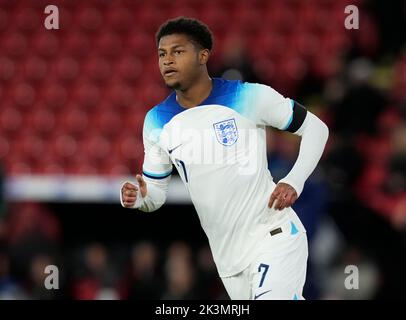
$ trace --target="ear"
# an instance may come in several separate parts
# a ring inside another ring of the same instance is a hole
[[[206,49],[202,49],[201,51],[200,49],[199,56],[199,63],[202,65],[207,63],[210,56],[210,50]]]

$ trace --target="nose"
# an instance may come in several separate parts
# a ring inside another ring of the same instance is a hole
[[[172,56],[168,54],[165,58],[163,62],[164,66],[168,66],[174,63],[173,58]]]
[[[173,64],[173,60],[169,58],[169,59],[164,60],[163,64],[165,65],[163,66],[168,66],[172,64]]]

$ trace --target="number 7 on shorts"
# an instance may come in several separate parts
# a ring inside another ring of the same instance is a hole
[[[262,268],[263,270],[263,271],[261,279],[259,286],[260,287],[262,287],[263,283],[269,268],[269,265],[261,263],[258,268],[258,272],[261,272]]]

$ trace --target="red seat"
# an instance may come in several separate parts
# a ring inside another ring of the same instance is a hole
[[[317,52],[320,46],[319,39],[314,35],[310,33],[306,33],[302,32],[304,33],[298,33],[291,37],[291,47],[295,52],[296,53],[305,58],[314,56]]]
[[[0,3],[1,8],[8,11],[9,12],[13,12],[14,8],[16,7],[18,3],[14,1],[1,0]]]
[[[77,152],[74,158],[73,158],[66,162],[62,162],[64,163],[64,170],[66,174],[76,174],[81,175],[85,174],[86,175],[93,174],[97,173],[97,169],[92,166],[89,159],[88,159],[86,154],[81,153]]]
[[[38,136],[33,133],[30,129],[25,129],[24,131],[20,132],[12,142],[13,147],[11,151],[11,156],[20,156],[26,161],[30,163],[38,160],[44,153],[44,140]]]
[[[116,70],[121,77],[126,81],[130,83],[133,83],[140,79],[142,75],[143,71],[143,65],[141,60],[136,57],[132,55],[130,55],[123,57],[119,62],[116,69]]]
[[[136,91],[138,95],[142,99],[144,107],[147,109],[149,109],[163,100],[167,95],[167,90],[161,85],[155,84],[158,82],[149,82],[151,83],[146,82],[145,84],[142,84],[142,86],[138,87]]]
[[[54,154],[52,149],[52,145],[49,140],[45,142],[44,148],[45,152],[36,162],[34,168],[33,166],[33,171],[37,174],[47,174],[54,175],[52,174],[59,175],[65,173],[64,167],[64,163]]]
[[[88,59],[88,60],[85,64],[83,69],[83,73],[88,75],[89,78],[93,81],[97,83],[102,83],[108,80],[111,75],[112,71],[112,67],[110,62],[105,59],[98,57],[92,57]]]
[[[75,87],[72,91],[73,97],[78,106],[85,109],[92,109],[97,106],[100,102],[101,97],[100,96],[100,91],[98,87],[92,84],[87,82],[83,78],[83,80],[78,82]]]
[[[0,163],[3,163],[7,157],[10,151],[10,141],[0,133]]]
[[[54,163],[45,161],[35,165],[32,169],[34,174],[53,175],[61,175],[65,174],[65,170],[63,166],[57,163]]]
[[[6,54],[13,57],[21,57],[21,56],[26,54],[27,52],[28,42],[27,44],[27,39],[23,34],[14,32],[6,35],[3,41],[3,49]]]
[[[129,107],[133,102],[135,99],[136,101],[135,94],[135,90],[131,87],[120,82],[118,82],[112,86],[108,92],[108,98],[111,103],[111,105],[116,111],[116,109],[120,110],[123,108]]]
[[[126,47],[130,50],[130,54],[140,58],[147,58],[151,56],[152,54],[156,54],[156,45],[154,40],[153,37],[148,36],[145,34],[138,31],[133,33],[128,37],[126,44]]]
[[[95,43],[98,54],[109,57],[114,57],[118,55],[122,52],[122,42],[120,38],[116,33],[106,31],[102,33],[101,33],[97,39],[96,39]]]
[[[127,116],[123,117],[122,129],[130,135],[141,137],[145,116],[145,112],[139,109],[137,111],[134,107],[134,109],[129,111]]]
[[[252,4],[245,2],[240,2],[235,5],[232,11],[230,18],[234,25],[239,28],[235,30],[239,30],[242,32],[251,33],[255,33],[260,30],[263,23],[261,18],[260,12],[255,9]],[[230,32],[230,29],[228,27],[227,32]]]
[[[266,30],[272,30],[273,32],[282,33],[287,32],[291,30],[295,24],[296,16],[296,10],[292,7],[291,7],[285,2],[277,1],[279,2],[271,2],[269,6],[264,10],[263,19],[267,26]]]
[[[278,57],[286,53],[286,45],[287,47],[286,38],[276,33],[264,32],[257,35],[257,37],[248,39],[249,43],[248,44],[251,49],[250,51],[251,55],[254,59],[258,58],[262,58],[273,59],[274,57]]]
[[[87,113],[79,108],[69,108],[69,107],[59,114],[58,119],[58,127],[65,133],[69,135],[79,136],[84,134],[88,127],[89,120]]]
[[[118,157],[124,161],[134,162],[140,159],[143,159],[144,155],[144,151],[143,144],[139,136],[125,134],[121,134],[116,137],[114,144],[115,153]]]
[[[147,2],[143,2],[137,9],[134,13],[136,14],[134,18],[136,25],[143,29],[145,33],[149,34],[150,37],[154,37],[153,36],[160,24],[168,18],[174,18],[165,16],[161,9],[161,5]]]
[[[165,13],[165,16],[169,18],[173,18],[178,16],[180,15],[195,18],[197,17],[198,13],[192,6],[186,2],[187,3],[177,3],[173,6]]]
[[[5,107],[0,109],[0,132],[3,134],[7,133],[9,134],[14,133],[19,131],[22,126],[23,117],[21,112],[17,109],[10,106],[9,107]]]
[[[111,176],[128,176],[130,175],[132,171],[127,161],[125,161],[121,158],[118,157],[114,155],[110,155],[112,156],[107,157],[102,163],[100,167],[100,172],[103,174]]]
[[[217,1],[215,6],[214,6],[207,4],[203,7],[201,12],[200,13],[201,20],[205,23],[210,26],[211,30],[216,34],[225,30],[227,29],[228,23],[227,19],[224,19],[223,11],[221,10],[222,6],[222,4]]]
[[[13,62],[13,60],[6,57],[0,57],[0,80],[7,81],[11,80],[15,74],[17,65]]]
[[[117,7],[110,10],[107,14],[107,22],[111,27],[114,30],[121,33],[126,32],[130,30],[134,27],[135,23],[135,14],[129,13],[131,12],[127,10],[123,7]]]
[[[60,110],[64,107],[67,102],[68,97],[68,93],[64,86],[56,83],[56,80],[51,78],[48,82],[43,84],[43,90],[41,93],[42,97],[40,105],[44,107],[55,111]]]
[[[337,30],[333,33],[327,32],[325,32],[321,39],[321,47],[332,54],[336,55],[338,50],[339,51],[344,48],[349,47],[350,43],[350,39],[348,34],[342,31]]]
[[[87,134],[83,139],[79,140],[78,153],[85,156],[93,166],[98,164],[111,153],[112,145],[111,141],[102,136],[101,134],[92,130],[92,131],[87,132]]]
[[[24,77],[31,82],[37,82],[42,80],[46,77],[48,69],[47,63],[42,59],[36,56],[32,56],[28,57],[24,64]]]
[[[78,15],[78,22],[81,27],[86,31],[91,32],[93,32],[99,29],[103,24],[103,17],[100,11],[94,7],[82,7],[79,12]]]
[[[44,135],[48,134],[52,134],[52,132],[55,127],[55,118],[54,114],[47,109],[42,107],[37,107],[25,115],[26,120],[25,124],[33,130],[37,134]]]
[[[100,134],[104,136],[111,136],[116,134],[122,127],[121,118],[119,114],[118,110],[114,110],[113,108],[98,108],[97,112],[92,115],[91,122],[91,129],[96,133]]]
[[[51,137],[49,146],[49,150],[61,161],[71,161],[78,156],[76,153],[78,148],[76,139],[72,136],[62,132],[58,132]]]
[[[58,80],[62,82],[69,83],[75,80],[77,77],[79,73],[79,65],[77,61],[71,57],[67,56],[59,58],[58,59],[54,67],[55,71],[55,74]]]
[[[34,104],[36,96],[36,92],[32,85],[22,82],[22,83],[15,84],[17,85],[13,88],[13,99],[15,104],[20,107],[24,108],[28,108],[32,106]]]
[[[42,32],[39,32],[33,39],[33,46],[34,52],[35,52],[44,57],[49,57],[47,58],[54,56],[57,52],[60,44],[59,39],[56,35],[51,32],[48,31],[44,32],[46,31]]]
[[[30,164],[27,160],[20,156],[14,157],[8,156],[6,159],[5,164],[5,168],[6,174],[10,176],[17,175],[21,175],[30,174],[32,173],[32,169]]]
[[[76,58],[82,57],[89,53],[91,49],[91,43],[90,38],[76,29],[70,29],[70,31],[67,35],[63,43],[64,50],[68,56]]]
[[[28,32],[32,33],[37,29],[41,27],[41,22],[38,15],[38,12],[28,7],[26,7],[21,10],[14,16],[18,29],[24,32]]]

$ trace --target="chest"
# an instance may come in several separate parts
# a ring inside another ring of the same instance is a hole
[[[160,138],[160,145],[162,149],[166,151],[174,164],[177,159],[181,159],[186,163],[214,163],[223,161],[237,156],[257,140],[258,128],[254,123],[237,112],[233,109],[218,105],[209,105],[192,108],[177,115],[166,124],[163,129]]]

